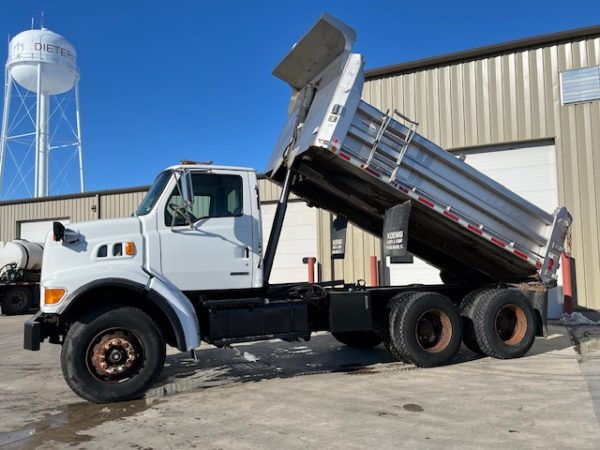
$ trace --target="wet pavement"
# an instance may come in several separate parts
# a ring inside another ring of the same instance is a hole
[[[36,353],[21,350],[23,317],[0,317],[0,447],[11,449],[48,448],[313,448],[399,448],[597,448],[600,434],[597,418],[600,389],[600,353],[591,343],[584,359],[577,352],[563,326],[552,326],[549,339],[539,339],[527,357],[508,361],[480,358],[464,350],[450,366],[426,370],[394,361],[382,346],[372,350],[353,350],[342,345],[324,332],[307,342],[288,343],[277,341],[243,344],[229,350],[206,346],[197,352],[197,361],[189,354],[170,354],[160,379],[143,400],[107,405],[91,405],[73,394],[63,381],[58,362],[60,347],[45,345]]]

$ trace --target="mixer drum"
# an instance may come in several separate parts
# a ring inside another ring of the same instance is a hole
[[[41,269],[43,250],[43,245],[39,243],[30,242],[26,240],[14,240],[12,241],[4,242],[0,241],[0,269],[10,264],[16,264],[18,268],[25,270],[39,271]]]

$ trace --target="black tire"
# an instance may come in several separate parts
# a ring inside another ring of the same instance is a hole
[[[431,292],[414,292],[407,296],[401,301],[393,303],[390,318],[390,340],[393,351],[398,353],[399,359],[409,362],[421,367],[429,367],[441,365],[451,360],[459,350],[462,338],[462,324],[458,310],[451,300],[442,294]]]
[[[154,321],[145,313],[137,308],[127,307],[108,307],[89,312],[71,326],[65,338],[61,353],[61,366],[65,380],[74,392],[83,398],[92,402],[101,403],[130,400],[138,397],[150,387],[159,375],[164,365],[166,351],[164,337]]]
[[[366,330],[364,331],[338,332],[331,332],[332,336],[338,341],[350,347],[366,349],[375,347],[382,343],[382,337],[374,331]]]
[[[16,315],[28,313],[33,301],[33,293],[28,286],[14,286],[6,289],[2,303],[2,312],[7,315]]]
[[[532,306],[524,295],[515,289],[489,289],[478,294],[472,313],[474,330],[478,345],[484,354],[497,358],[506,359],[521,357],[527,353],[533,344],[536,333],[536,318]]]
[[[461,302],[459,309],[463,324],[463,342],[468,349],[479,355],[485,355],[478,344],[473,323],[473,315],[474,309],[478,295],[482,292],[482,289],[478,289],[466,295]]]
[[[389,326],[383,333],[383,339],[384,347],[399,361],[404,362],[408,362],[395,346],[392,340],[390,331]],[[391,325],[392,316],[397,309],[395,306],[397,303],[402,302],[417,293],[412,292],[411,291],[398,294],[391,299],[389,304],[390,310],[390,318],[389,322]]]

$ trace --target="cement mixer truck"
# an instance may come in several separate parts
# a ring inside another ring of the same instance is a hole
[[[43,249],[43,244],[22,240],[16,240],[5,242],[0,242],[0,303],[3,314],[10,315],[23,314],[27,312],[33,307],[38,307],[39,301],[39,286]]]

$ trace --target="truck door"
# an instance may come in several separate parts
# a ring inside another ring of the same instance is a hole
[[[188,291],[214,289],[239,289],[252,287],[253,253],[253,227],[258,226],[254,222],[248,187],[248,173],[238,171],[213,171],[208,172],[193,172],[192,177],[194,201],[189,214],[192,223],[177,210],[182,204],[182,197],[176,185],[163,206],[163,215],[158,217],[159,222],[158,226],[160,238],[161,272],[180,289]]]

